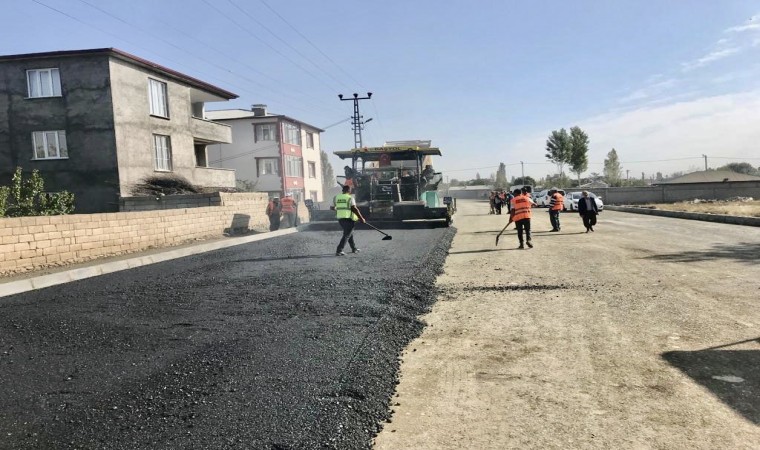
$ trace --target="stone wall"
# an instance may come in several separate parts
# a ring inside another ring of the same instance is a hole
[[[631,204],[669,203],[699,199],[712,199],[717,200],[738,197],[747,197],[760,198],[760,182],[751,181],[743,182],[705,183],[676,184],[640,187],[627,187],[590,189],[594,193],[602,197],[605,204],[615,204],[620,205]],[[574,192],[580,189],[566,189],[567,192]]]
[[[103,257],[136,252],[153,248],[174,246],[200,239],[207,239],[240,232],[268,230],[268,220],[264,213],[268,197],[263,193],[220,193],[221,204],[217,206],[146,211],[14,218],[0,218],[0,276],[44,268],[82,262]]]

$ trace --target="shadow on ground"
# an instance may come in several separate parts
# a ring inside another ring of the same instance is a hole
[[[742,262],[755,263],[760,261],[760,243],[749,243],[745,242],[734,244],[716,244],[710,249],[695,251],[688,251],[666,254],[658,254],[645,257],[642,259],[647,259],[668,262],[682,262],[686,263],[693,262],[724,260],[732,260]]]
[[[760,350],[729,350],[724,348],[735,344],[729,344],[711,349],[692,351],[673,351],[662,354],[662,358],[670,364],[680,370],[709,391],[727,405],[756,425],[760,425]]]

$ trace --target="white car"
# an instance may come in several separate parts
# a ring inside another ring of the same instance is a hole
[[[582,196],[582,192],[572,192],[566,194],[564,201],[564,210],[569,211],[578,211],[578,203]],[[599,212],[603,211],[604,205],[602,199],[589,191],[589,196],[595,200]]]
[[[543,190],[539,192],[533,197],[534,202],[535,202],[537,207],[548,207],[549,205],[547,200],[548,196],[548,190]]]

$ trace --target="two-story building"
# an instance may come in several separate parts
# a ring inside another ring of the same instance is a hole
[[[11,176],[17,165],[27,172],[37,168],[43,177],[47,191],[67,190],[75,194],[76,213],[117,211],[119,196],[130,196],[131,189],[145,177],[158,174],[178,174],[199,186],[210,188],[228,188],[236,186],[234,170],[209,167],[205,149],[211,144],[232,142],[232,131],[229,126],[208,120],[205,116],[205,103],[232,100],[237,95],[202,81],[113,48],[0,56],[0,185],[10,184]]]
[[[270,193],[270,197],[281,196],[289,192],[299,203],[305,199],[311,199],[317,202],[323,201],[322,174],[320,151],[320,134],[323,130],[284,115],[268,114],[266,105],[256,104],[250,111],[239,109],[229,110],[207,111],[207,116],[212,120],[232,126],[232,144],[216,144],[208,147],[209,164],[215,167],[235,169],[237,179],[252,185],[255,191]]]

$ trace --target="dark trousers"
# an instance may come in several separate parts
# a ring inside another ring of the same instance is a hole
[[[271,231],[275,231],[279,229],[280,227],[280,215],[278,214],[273,214],[269,216],[270,225],[269,230]]]
[[[531,240],[531,222],[530,224],[531,219],[523,219],[516,222],[516,226],[518,238],[520,245],[522,245],[524,241],[523,240],[523,233],[525,233],[526,240],[530,242]]]
[[[353,236],[353,231],[355,226],[355,222],[351,219],[339,219],[339,224],[343,230],[343,234],[337,248],[336,253],[342,252],[347,241],[352,250],[356,250],[356,247]]]
[[[582,215],[583,223],[586,229],[587,230],[591,230],[596,223],[596,214],[592,213],[586,213]]]
[[[560,210],[550,210],[549,212],[552,229],[559,230],[560,228]]]

